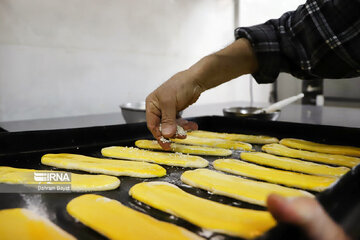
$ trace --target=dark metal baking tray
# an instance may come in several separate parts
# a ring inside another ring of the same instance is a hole
[[[40,159],[43,154],[50,153],[73,153],[99,157],[101,148],[114,145],[133,146],[135,139],[152,138],[144,123],[132,124],[57,130],[18,132],[0,132],[0,165],[23,168],[44,169],[54,169],[40,164]],[[211,131],[271,135],[280,138],[289,137],[300,138],[325,143],[360,146],[360,129],[352,128],[281,122],[276,122],[213,116],[205,116],[189,119],[198,123],[201,129]],[[73,198],[82,194],[80,193],[49,193],[39,194],[21,193],[1,193],[0,198],[0,209],[19,207],[30,207],[47,215],[51,220],[62,228],[80,239],[105,239],[101,235],[77,222],[65,211],[66,204]],[[180,182],[180,175],[187,169],[176,167],[166,167],[168,175],[164,178],[144,179],[125,177],[120,177],[121,183],[120,188],[110,191],[94,193],[118,200],[126,205],[150,215],[158,219],[178,224],[204,236],[206,232],[188,222],[152,208],[140,203],[128,196],[128,191],[134,184],[144,181],[162,180],[176,184],[189,193],[218,202],[240,207],[255,209],[265,209],[262,207],[225,197],[212,194],[202,190],[188,187]],[[356,240],[360,235],[360,168],[358,166],[341,178],[335,186],[317,195],[317,197],[328,213]],[[306,239],[297,228],[284,224],[280,224],[259,238],[264,239]],[[212,234],[208,239],[233,239],[233,238],[220,234]],[[216,157],[204,157],[212,162]]]

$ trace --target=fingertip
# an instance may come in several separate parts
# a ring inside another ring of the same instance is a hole
[[[198,130],[198,124],[195,122],[193,122],[192,130]]]
[[[283,222],[295,225],[301,228],[307,234],[310,239],[327,240],[329,239],[334,240],[348,240],[348,237],[341,227],[334,222],[326,213],[316,199],[309,197],[301,197],[285,198],[276,194],[272,194],[268,196],[267,201],[268,209],[277,221]]]
[[[167,150],[171,150],[171,144],[169,143],[162,143],[160,140],[160,144],[163,149],[169,151]]]
[[[194,122],[191,122],[190,120],[189,125],[189,129],[187,130],[198,130],[198,124]]]
[[[162,124],[161,135],[165,137],[166,138],[171,138],[175,136],[176,132],[176,126],[175,124],[163,123]]]
[[[157,140],[159,144],[162,148],[164,150],[171,150],[171,142],[167,140],[162,136],[158,138],[157,139]],[[163,140],[165,139],[166,141]]]
[[[196,130],[198,129],[198,124],[194,122],[186,120],[187,119],[185,119],[181,118],[177,119],[178,126],[179,124],[183,129],[187,131]]]
[[[283,204],[284,201],[286,201],[286,199],[280,195],[278,194],[271,193],[268,197],[267,199],[267,203],[268,207],[271,207]]]
[[[269,211],[277,221],[282,222],[291,222],[294,214],[293,213],[291,208],[289,207],[291,200],[290,198],[286,198],[281,196],[277,194],[270,194],[267,199],[267,206]]]
[[[187,135],[184,135],[176,134],[176,138],[181,139],[186,139]]]

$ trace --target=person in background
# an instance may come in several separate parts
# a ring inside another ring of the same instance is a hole
[[[169,143],[163,142],[160,138],[182,137],[176,135],[176,127],[178,123],[186,130],[194,130],[198,127],[195,123],[176,118],[178,112],[193,104],[198,99],[202,92],[245,74],[252,74],[258,83],[270,83],[275,81],[280,72],[287,72],[300,79],[329,78],[347,78],[360,76],[360,0],[308,0],[304,5],[300,5],[295,11],[285,13],[278,19],[269,20],[263,24],[250,27],[240,27],[235,30],[236,39],[233,43],[221,50],[203,58],[188,69],[176,74],[150,94],[146,100],[146,108],[147,126],[153,135],[164,149],[169,149]],[[270,195],[267,201],[268,209],[278,221],[294,224],[303,229],[310,239],[323,240],[335,239],[340,240],[350,239],[341,227],[330,218],[318,202],[314,199],[304,197],[289,199],[276,195]],[[159,124],[163,125],[160,132]]]

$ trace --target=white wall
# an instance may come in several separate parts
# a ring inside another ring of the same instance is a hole
[[[0,121],[57,117],[113,112],[118,111],[118,105],[124,102],[144,100],[147,94],[175,73],[188,67],[200,58],[221,48],[233,41],[233,0],[105,0],[0,0]],[[250,25],[262,22],[271,17],[277,17],[291,5],[297,5],[297,0],[279,0],[274,7],[273,2],[266,0],[241,0],[241,26]],[[240,100],[248,100],[248,81],[231,81],[202,95],[199,104]],[[255,100],[267,101],[268,87],[256,87]]]
[[[232,0],[215,1],[199,0],[195,1],[189,0],[104,0],[0,0],[0,121],[78,115],[118,111],[118,104],[129,101],[141,101],[155,88],[173,74],[188,67],[202,56],[221,48],[233,40],[233,7]]]

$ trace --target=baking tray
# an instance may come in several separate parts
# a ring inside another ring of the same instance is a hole
[[[152,138],[144,123],[57,130],[18,132],[13,133],[5,132],[0,133],[0,165],[23,168],[44,169],[55,169],[40,164],[40,159],[43,154],[50,153],[58,153],[62,152],[80,154],[97,157],[101,156],[100,151],[102,147],[117,145],[128,146],[133,146],[135,139]],[[212,131],[270,135],[280,138],[289,137],[300,138],[325,143],[360,146],[360,129],[340,127],[282,122],[273,122],[250,119],[244,119],[214,116],[205,116],[188,119],[199,123],[200,129]],[[222,234],[211,234],[183,220],[152,208],[129,197],[128,191],[134,184],[145,181],[156,181],[161,180],[173,183],[179,186],[184,190],[195,195],[232,206],[254,209],[265,209],[262,207],[218,195],[210,194],[206,191],[188,187],[180,182],[180,175],[190,168],[170,167],[165,166],[168,175],[161,178],[145,179],[125,177],[120,177],[121,183],[120,188],[110,191],[94,193],[118,200],[129,207],[148,214],[158,219],[173,223],[184,227],[210,239],[236,239]],[[28,207],[48,216],[54,223],[80,239],[106,239],[96,232],[76,221],[65,211],[66,203],[82,193],[44,193],[40,194],[28,193],[0,193],[0,209],[19,207]],[[355,239],[360,238],[360,170],[359,166],[341,178],[335,186],[317,195],[317,197],[328,213]],[[296,227],[284,224],[280,224],[259,238],[261,239],[306,239]],[[204,157],[211,162],[217,158],[213,157]],[[238,156],[239,152],[235,152],[234,157]],[[255,146],[258,150],[261,146]]]

